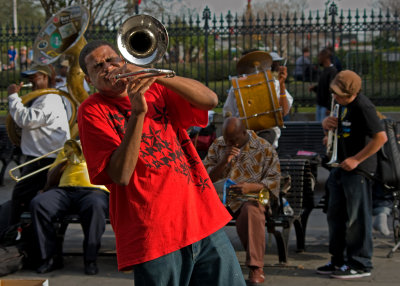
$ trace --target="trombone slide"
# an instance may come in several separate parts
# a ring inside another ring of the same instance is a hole
[[[10,168],[9,174],[10,176],[14,181],[18,182],[36,174],[50,168],[53,164],[53,163],[20,177],[14,175],[13,172],[16,170],[33,163],[52,154],[57,153],[58,153],[63,150],[64,150],[65,153],[71,154],[70,151],[67,151],[67,147],[69,147],[68,150],[72,150],[73,154],[80,155],[78,156],[82,155],[82,150],[80,146],[80,140],[78,140],[68,139],[64,144],[64,146],[60,148],[54,150],[48,153],[36,158],[19,165],[11,169]],[[69,160],[70,156],[66,154],[66,157],[58,161],[57,164],[64,162]],[[72,159],[69,161],[72,162]]]
[[[54,150],[46,154],[26,162],[15,167],[9,170],[9,176],[16,182],[17,182],[21,181],[38,173],[50,168],[52,164],[50,164],[35,171],[20,177],[14,175],[13,172],[25,166],[33,163],[52,154],[56,153],[62,150],[65,147],[61,147],[61,148]]]
[[[143,69],[143,70],[121,74],[116,75],[114,79],[118,79],[130,77],[139,75],[146,74],[146,75],[140,77],[142,80],[142,78],[146,78],[158,76],[163,76],[163,74],[166,78],[170,78],[175,76],[175,72],[171,70],[161,69]]]

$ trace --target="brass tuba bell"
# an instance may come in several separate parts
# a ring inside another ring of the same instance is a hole
[[[126,20],[119,29],[117,35],[117,46],[122,56],[129,62],[139,66],[147,66],[160,60],[164,55],[167,49],[169,41],[168,34],[163,24],[153,17],[148,15],[133,15]],[[121,78],[139,75],[142,74],[150,74],[142,77],[148,77],[164,75],[167,77],[171,77],[176,76],[174,72],[170,70],[154,69],[150,68],[135,72],[117,75],[116,78]]]

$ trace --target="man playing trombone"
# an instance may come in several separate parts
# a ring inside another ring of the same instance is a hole
[[[56,218],[61,218],[70,213],[78,213],[84,234],[84,261],[85,273],[88,275],[94,275],[98,273],[97,263],[96,265],[97,256],[101,243],[101,238],[105,230],[106,220],[108,209],[108,191],[104,186],[94,185],[90,183],[85,160],[83,156],[80,144],[74,140],[66,140],[64,147],[58,154],[47,175],[48,179],[45,187],[31,202],[30,207],[33,225],[39,247],[41,262],[40,266],[35,270],[40,274],[44,274],[63,267],[62,250],[62,245],[57,244],[57,235],[54,224]]]
[[[19,84],[11,84],[8,88],[9,113],[17,125],[22,129],[21,140],[21,149],[27,160],[28,161],[38,158],[62,147],[65,141],[70,138],[70,131],[65,107],[62,99],[59,95],[50,93],[37,97],[29,107],[25,106],[18,95],[23,83]],[[12,195],[12,206],[10,224],[14,224],[19,222],[21,213],[28,210],[30,201],[44,186],[46,182],[46,171],[42,171],[19,182],[15,186]],[[31,69],[22,73],[23,76],[27,77],[33,86],[33,90],[43,89],[53,87],[55,83],[55,75],[54,70],[50,64],[46,66],[34,65]],[[52,154],[24,167],[21,172],[21,176],[29,174],[37,170],[50,164],[54,161],[56,154]]]
[[[116,238],[118,265],[119,270],[128,270],[134,267],[135,285],[188,285],[192,283],[199,285],[246,285],[232,245],[222,229],[231,218],[222,204],[198,155],[186,131],[189,126],[206,126],[208,118],[207,111],[217,105],[217,95],[198,81],[181,77],[165,78],[157,77],[147,78],[133,77],[114,80],[117,74],[140,70],[138,66],[124,63],[118,52],[110,43],[103,41],[94,41],[87,44],[81,51],[79,62],[88,82],[99,91],[83,102],[79,109],[78,117],[79,133],[91,180],[95,184],[104,184],[110,191],[110,218]]]

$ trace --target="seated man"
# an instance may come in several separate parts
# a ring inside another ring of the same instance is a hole
[[[223,124],[223,136],[217,138],[211,146],[207,155],[203,162],[210,177],[213,182],[223,179],[228,178],[238,183],[231,187],[236,192],[244,194],[257,194],[267,189],[272,194],[271,199],[277,199],[279,195],[280,179],[280,166],[278,156],[272,145],[262,138],[256,135],[254,131],[246,130],[245,126],[240,119],[233,117],[228,117]],[[246,250],[246,264],[250,269],[249,279],[251,283],[262,283],[264,280],[264,275],[263,268],[264,264],[265,242],[265,218],[267,207],[262,205],[257,200],[250,200],[243,203],[238,211],[235,211],[237,231],[241,241]]]
[[[42,263],[36,271],[41,274],[49,272],[63,267],[61,246],[57,246],[57,240],[56,231],[53,223],[56,218],[61,218],[67,214],[71,213],[75,213],[79,214],[84,235],[84,243],[83,241],[85,273],[89,275],[94,275],[98,273],[98,269],[96,263],[97,254],[101,244],[101,238],[105,230],[106,220],[106,216],[108,212],[108,190],[103,186],[91,185],[89,178],[86,163],[79,143],[73,140],[67,140],[62,151],[58,155],[56,159],[48,173],[48,179],[44,190],[40,193],[31,201],[30,208],[32,215],[32,219],[39,246]]]

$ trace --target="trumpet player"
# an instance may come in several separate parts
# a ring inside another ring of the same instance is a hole
[[[25,155],[27,161],[32,160],[62,147],[65,141],[70,138],[70,131],[66,111],[61,96],[50,93],[37,97],[29,107],[24,105],[18,94],[24,83],[18,84],[11,84],[8,88],[9,113],[17,125],[22,129],[21,134],[21,151]],[[23,212],[29,210],[29,203],[39,190],[41,190],[46,182],[46,171],[42,171],[24,180],[17,183],[14,188],[12,196],[12,210],[10,222],[12,224],[19,222],[20,216]],[[33,91],[54,87],[55,81],[55,75],[54,70],[51,65],[33,65],[31,69],[22,73],[23,77],[28,78],[32,86]],[[21,176],[28,174],[50,164],[54,161],[56,154],[54,154],[37,161],[24,167],[21,172]]]
[[[326,185],[329,194],[328,201],[327,217],[329,229],[329,251],[331,255],[331,261],[327,264],[318,268],[316,273],[328,275],[338,279],[351,279],[371,276],[372,264],[371,259],[373,247],[372,240],[372,195],[371,182],[367,173],[374,173],[376,169],[376,153],[388,139],[381,125],[374,106],[369,99],[360,93],[362,82],[361,78],[353,71],[345,70],[337,74],[330,85],[335,100],[339,105],[339,114],[338,118],[330,116],[323,120],[322,125],[325,130],[338,129],[338,135],[337,154],[339,163],[338,167],[332,168]]]
[[[81,51],[79,61],[88,83],[93,85],[98,91],[83,102],[78,111],[79,133],[91,180],[95,184],[104,184],[110,191],[110,218],[116,237],[118,270],[134,270],[135,285],[219,285],[246,285],[232,245],[222,229],[231,218],[215,191],[208,175],[186,131],[189,126],[206,126],[208,119],[208,111],[217,105],[217,95],[198,81],[178,76],[170,78],[150,78],[126,77],[116,81],[116,74],[140,70],[139,66],[125,63],[116,49],[109,42],[94,41],[87,44]]]

